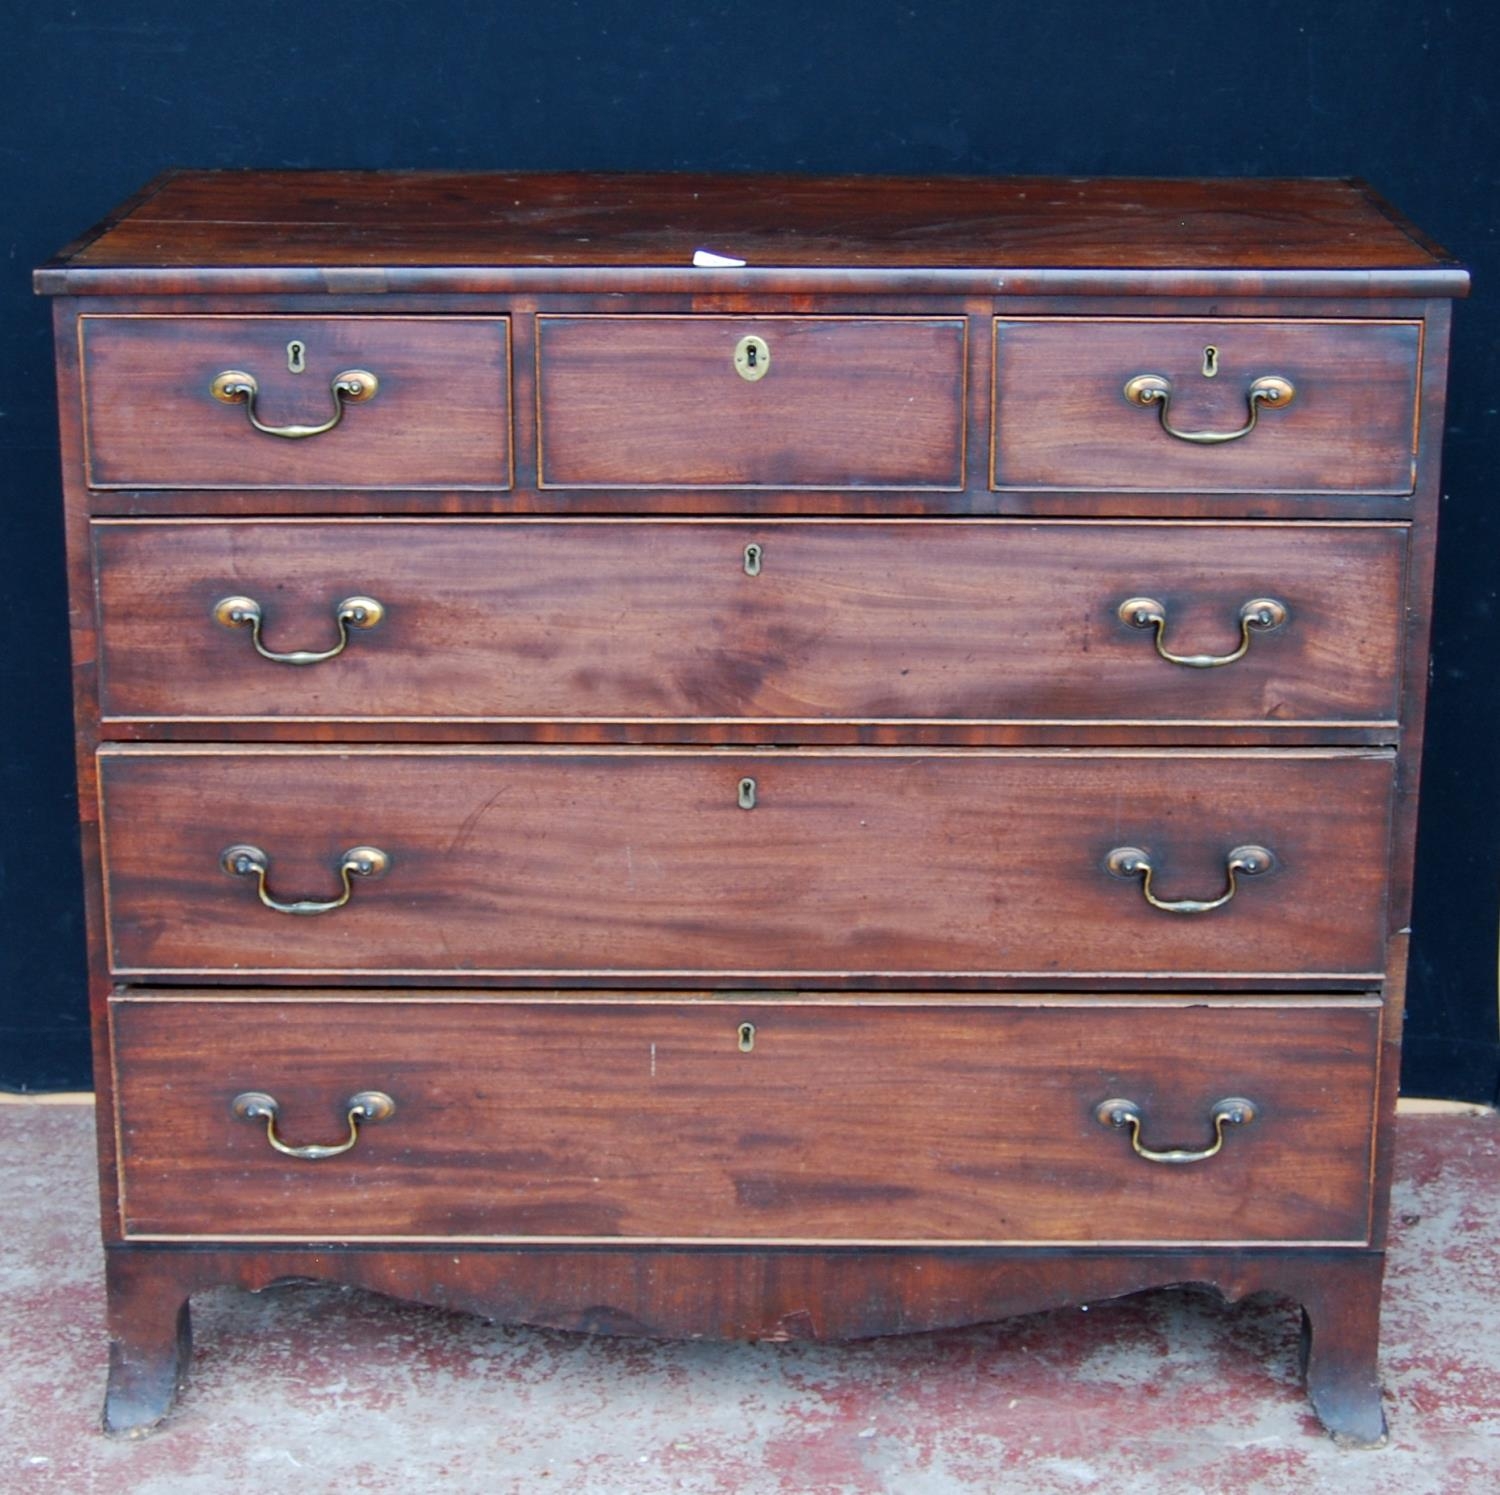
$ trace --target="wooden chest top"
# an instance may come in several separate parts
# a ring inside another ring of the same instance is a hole
[[[766,291],[787,284],[824,291],[933,287],[955,292],[1365,295],[1463,295],[1469,280],[1460,265],[1361,182],[1341,179],[885,178],[739,175],[304,171],[168,172],[36,272],[37,289],[47,293],[164,294],[209,291],[461,291],[745,288]],[[700,249],[744,266],[694,267]]]

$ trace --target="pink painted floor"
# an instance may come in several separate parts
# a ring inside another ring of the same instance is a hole
[[[1203,1291],[1167,1291],[975,1329],[849,1345],[650,1344],[502,1327],[336,1288],[295,1287],[254,1295],[224,1289],[195,1299],[192,1380],[172,1420],[144,1442],[108,1441],[96,1430],[106,1357],[89,1107],[0,1104],[0,1215],[7,1233],[0,1271],[0,1491],[177,1495],[386,1492],[773,1495],[1107,1492],[1111,1495],[1493,1495],[1500,1490],[1500,1118],[1403,1117],[1382,1354],[1391,1444],[1378,1452],[1341,1452],[1318,1430],[1297,1382],[1298,1310],[1282,1302],[1251,1302],[1229,1310]]]

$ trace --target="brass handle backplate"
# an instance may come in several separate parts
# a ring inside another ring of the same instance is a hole
[[[1224,892],[1212,900],[1162,900],[1154,894],[1152,884],[1155,868],[1149,853],[1139,848],[1127,846],[1113,849],[1107,856],[1105,866],[1112,875],[1125,879],[1140,877],[1144,899],[1155,909],[1176,914],[1203,914],[1227,904],[1237,891],[1239,877],[1255,877],[1270,871],[1276,863],[1273,854],[1264,847],[1253,845],[1235,847],[1226,858],[1227,885]]]
[[[368,595],[343,598],[335,607],[335,619],[339,634],[337,643],[327,650],[278,652],[266,647],[262,634],[264,615],[261,603],[247,596],[231,595],[220,599],[213,605],[212,616],[216,622],[228,629],[249,628],[252,643],[257,653],[270,661],[297,666],[304,666],[329,660],[341,654],[348,645],[351,627],[367,631],[379,625],[386,614],[383,604]]]
[[[328,913],[347,905],[352,895],[352,877],[376,879],[383,876],[390,866],[390,856],[374,846],[357,846],[344,853],[337,864],[342,886],[341,894],[333,899],[283,901],[273,896],[267,886],[270,864],[266,853],[254,845],[238,844],[229,847],[221,854],[220,863],[224,871],[234,876],[255,876],[259,899],[265,907],[282,914],[308,916]]]
[[[1245,656],[1250,646],[1252,631],[1269,632],[1279,628],[1286,622],[1289,615],[1285,604],[1273,598],[1252,598],[1239,608],[1240,644],[1235,650],[1226,654],[1179,655],[1168,650],[1164,639],[1167,623],[1167,610],[1163,603],[1151,596],[1130,597],[1119,605],[1116,615],[1127,625],[1140,629],[1153,628],[1155,632],[1155,648],[1161,658],[1172,664],[1198,669],[1219,667],[1233,663]]]
[[[361,1123],[382,1121],[395,1114],[395,1103],[388,1094],[378,1091],[360,1091],[346,1101],[347,1137],[339,1143],[330,1145],[310,1144],[296,1146],[286,1143],[277,1135],[277,1122],[280,1112],[280,1103],[266,1092],[248,1091],[235,1096],[231,1104],[232,1115],[247,1120],[264,1120],[268,1142],[278,1153],[301,1160],[317,1161],[341,1155],[351,1150],[358,1141]]]
[[[211,382],[209,389],[213,398],[227,404],[244,404],[250,426],[266,435],[287,439],[305,439],[331,431],[341,422],[347,405],[372,400],[378,391],[378,379],[367,370],[353,369],[338,373],[330,383],[335,410],[329,419],[318,425],[290,425],[274,426],[262,422],[257,414],[258,382],[254,376],[244,371],[231,369],[219,373]]]
[[[1183,431],[1170,423],[1169,409],[1173,388],[1170,378],[1155,374],[1141,374],[1128,379],[1122,392],[1128,401],[1144,408],[1156,405],[1162,429],[1175,439],[1202,445],[1219,444],[1243,438],[1255,428],[1261,408],[1284,409],[1292,403],[1296,389],[1291,381],[1281,376],[1262,376],[1252,381],[1246,391],[1248,410],[1245,424],[1234,431]]]
[[[1214,1141],[1203,1149],[1151,1149],[1143,1144],[1141,1136],[1143,1113],[1137,1104],[1127,1099],[1115,1098],[1103,1101],[1095,1108],[1095,1118],[1100,1124],[1116,1129],[1130,1129],[1132,1150],[1148,1162],[1166,1164],[1187,1164],[1207,1160],[1218,1154],[1224,1145],[1225,1127],[1249,1125],[1256,1119],[1258,1109],[1254,1102],[1242,1097],[1230,1097],[1217,1102],[1211,1109],[1210,1118],[1214,1128]]]

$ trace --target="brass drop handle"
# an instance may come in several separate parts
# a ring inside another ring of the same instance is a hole
[[[338,1156],[351,1150],[359,1139],[361,1123],[382,1121],[394,1115],[396,1107],[390,1095],[377,1091],[361,1091],[351,1096],[346,1103],[348,1134],[340,1143],[329,1145],[311,1144],[296,1146],[284,1142],[276,1133],[281,1104],[267,1092],[246,1091],[236,1096],[231,1103],[232,1114],[237,1118],[249,1120],[264,1120],[268,1143],[279,1153],[299,1160],[316,1161]]]
[[[1236,894],[1239,877],[1255,877],[1270,871],[1274,865],[1274,855],[1266,848],[1254,845],[1235,847],[1226,858],[1227,885],[1224,892],[1213,900],[1162,900],[1152,890],[1154,865],[1148,852],[1136,847],[1120,847],[1111,851],[1106,858],[1106,869],[1113,875],[1124,879],[1140,877],[1144,899],[1155,909],[1174,914],[1203,914],[1225,905]]]
[[[1219,444],[1243,438],[1255,428],[1261,408],[1284,409],[1292,403],[1296,389],[1291,381],[1281,376],[1263,376],[1252,381],[1247,390],[1248,415],[1245,424],[1237,430],[1227,432],[1179,430],[1170,423],[1169,410],[1173,387],[1170,379],[1156,374],[1141,374],[1128,379],[1122,392],[1128,401],[1144,408],[1157,406],[1161,427],[1167,434],[1179,440],[1202,445]]]
[[[1171,652],[1165,645],[1167,611],[1164,604],[1151,596],[1130,597],[1119,605],[1116,615],[1127,625],[1138,629],[1155,628],[1155,649],[1161,658],[1172,664],[1198,669],[1219,667],[1233,663],[1245,656],[1250,646],[1252,632],[1269,632],[1281,627],[1289,616],[1286,605],[1273,598],[1253,598],[1242,605],[1238,613],[1241,636],[1239,646],[1229,654],[1215,655],[1206,654],[1182,655]]]
[[[1254,1122],[1258,1113],[1255,1103],[1242,1097],[1231,1097],[1217,1101],[1209,1113],[1214,1129],[1214,1142],[1203,1149],[1170,1149],[1158,1150],[1146,1147],[1141,1138],[1143,1115],[1140,1107],[1129,1099],[1116,1098],[1103,1101],[1095,1108],[1095,1119],[1103,1125],[1116,1129],[1130,1128],[1132,1151],[1149,1162],[1172,1165],[1200,1162],[1216,1156],[1224,1145],[1226,1126],[1244,1126]]]
[[[252,644],[259,655],[274,662],[296,666],[310,665],[331,659],[342,653],[349,643],[351,628],[369,630],[379,625],[386,614],[383,604],[369,596],[353,596],[342,599],[334,609],[339,636],[337,643],[327,650],[277,652],[266,647],[262,633],[264,618],[263,606],[255,599],[240,594],[220,598],[213,606],[212,615],[216,622],[228,629],[249,628]]]
[[[343,854],[337,866],[342,885],[342,893],[334,899],[282,901],[273,896],[267,886],[270,864],[266,853],[253,845],[237,844],[229,847],[221,854],[220,861],[223,870],[233,876],[255,876],[259,900],[265,907],[282,914],[305,916],[325,914],[343,907],[352,897],[352,877],[376,879],[383,876],[390,866],[390,855],[373,846],[357,846]]]
[[[244,404],[249,423],[257,431],[270,436],[295,440],[324,434],[340,424],[347,405],[372,400],[378,391],[378,379],[366,370],[352,369],[337,374],[330,383],[335,410],[329,419],[318,425],[268,425],[259,419],[256,408],[259,386],[255,376],[240,370],[226,370],[215,376],[209,387],[212,396],[225,404]]]

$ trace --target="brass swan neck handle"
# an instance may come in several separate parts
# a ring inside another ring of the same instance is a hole
[[[1153,1163],[1176,1165],[1200,1162],[1216,1156],[1224,1146],[1226,1126],[1247,1126],[1256,1119],[1258,1109],[1254,1102],[1242,1097],[1229,1097],[1216,1102],[1209,1114],[1214,1130],[1214,1141],[1206,1147],[1199,1149],[1151,1149],[1142,1142],[1143,1111],[1135,1102],[1120,1097],[1103,1101],[1095,1109],[1095,1119],[1103,1125],[1117,1129],[1129,1129],[1133,1151],[1142,1158]]]
[[[361,1091],[351,1096],[345,1104],[348,1133],[340,1143],[292,1145],[282,1140],[277,1131],[280,1103],[269,1093],[249,1090],[236,1096],[231,1103],[232,1114],[239,1119],[265,1121],[267,1139],[271,1147],[283,1155],[301,1160],[318,1161],[338,1156],[350,1151],[359,1140],[361,1124],[382,1121],[395,1114],[395,1103],[388,1094],[378,1091]]]
[[[352,877],[375,879],[383,876],[389,868],[391,859],[387,853],[374,846],[357,846],[344,853],[339,861],[337,870],[341,880],[342,893],[329,900],[307,899],[284,901],[275,897],[268,888],[270,862],[266,853],[256,846],[236,843],[220,854],[220,866],[232,876],[253,876],[256,880],[258,897],[264,906],[280,914],[308,916],[330,913],[346,905],[352,896]]]
[[[362,403],[373,399],[378,392],[379,380],[371,372],[359,369],[346,370],[333,377],[330,386],[334,407],[332,415],[322,423],[315,425],[272,425],[262,421],[257,412],[259,385],[254,375],[241,370],[230,369],[221,372],[210,382],[209,391],[213,398],[225,404],[243,404],[251,428],[265,435],[292,440],[305,439],[327,433],[339,425],[349,404]]]
[[[1122,879],[1140,878],[1144,899],[1152,907],[1168,913],[1190,915],[1207,913],[1228,903],[1236,895],[1239,877],[1255,877],[1269,872],[1276,865],[1273,853],[1261,846],[1245,845],[1234,848],[1225,858],[1227,886],[1218,897],[1208,900],[1165,900],[1156,896],[1152,886],[1155,866],[1149,853],[1139,848],[1127,846],[1115,848],[1106,856],[1105,867],[1111,874]]]
[[[368,630],[377,627],[386,615],[384,605],[374,598],[362,595],[347,597],[336,603],[334,613],[339,639],[331,648],[319,651],[299,650],[282,652],[269,649],[263,640],[264,609],[256,599],[242,595],[229,595],[218,600],[211,611],[214,621],[228,629],[248,628],[255,651],[262,657],[273,662],[297,666],[316,664],[336,657],[344,652],[350,640],[350,629]]]
[[[1174,439],[1198,445],[1214,445],[1242,439],[1255,429],[1261,408],[1283,410],[1295,400],[1295,385],[1283,376],[1264,376],[1254,379],[1246,390],[1247,418],[1243,426],[1231,431],[1188,431],[1177,428],[1170,422],[1170,405],[1173,392],[1172,381],[1165,376],[1154,374],[1139,374],[1128,380],[1123,389],[1125,400],[1143,408],[1157,407],[1161,428]]]
[[[1287,606],[1275,598],[1261,597],[1249,599],[1239,608],[1240,644],[1228,654],[1176,654],[1166,647],[1167,608],[1161,601],[1147,595],[1127,598],[1116,610],[1120,620],[1131,627],[1139,629],[1153,628],[1156,652],[1164,660],[1175,665],[1198,669],[1214,668],[1234,663],[1245,656],[1250,647],[1252,632],[1270,633],[1284,625],[1289,617]]]

